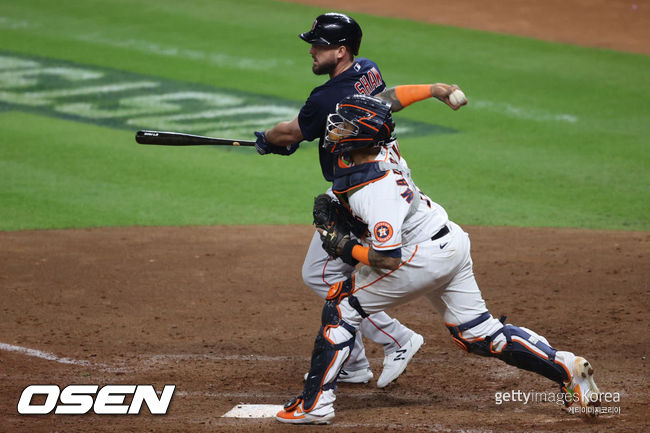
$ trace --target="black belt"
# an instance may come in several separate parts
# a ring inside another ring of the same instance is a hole
[[[431,240],[436,240],[446,235],[450,232],[449,228],[445,225],[442,229],[439,230],[436,234],[431,237]]]

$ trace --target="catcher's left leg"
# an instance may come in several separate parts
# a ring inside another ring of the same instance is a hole
[[[600,406],[600,392],[593,379],[594,369],[586,359],[575,355],[571,352],[555,350],[543,336],[529,329],[508,324],[502,324],[487,312],[472,321],[458,325],[446,324],[452,335],[453,341],[466,351],[480,355],[496,357],[510,365],[537,373],[557,383],[565,394],[565,406],[569,407],[574,403],[578,403],[583,413],[592,416],[598,415],[596,407]]]
[[[333,286],[328,295],[322,314],[322,325],[316,338],[312,355],[310,370],[302,393],[293,399],[276,415],[276,419],[281,422],[296,424],[329,424],[334,417],[334,408],[336,381],[341,369],[346,361],[354,344],[355,334],[363,317],[366,316],[355,297],[349,295],[352,287],[352,278]]]
[[[474,354],[498,358],[510,365],[537,373],[559,384],[567,395],[567,406],[576,401],[587,413],[596,414],[592,406],[599,406],[600,393],[593,379],[593,369],[588,361],[567,351],[559,351],[552,347],[544,337],[527,328],[504,323],[505,317],[499,320],[490,315],[474,277],[472,269],[472,261],[469,255],[469,238],[461,237],[457,250],[466,252],[466,260],[449,284],[441,290],[428,294],[429,299],[443,317],[455,343],[463,349]]]

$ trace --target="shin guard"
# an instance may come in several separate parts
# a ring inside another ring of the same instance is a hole
[[[321,392],[336,389],[336,381],[341,369],[348,358],[354,345],[354,340],[356,331],[354,327],[342,320],[339,303],[349,296],[353,283],[351,278],[332,286],[328,295],[322,314],[322,325],[316,338],[312,355],[310,369],[301,397],[304,411],[308,412],[316,408]]]
[[[459,325],[447,324],[453,340],[458,346],[467,351],[482,356],[496,357],[513,366],[537,373],[557,383],[561,384],[571,377],[570,373],[564,364],[555,359],[556,350],[549,345],[546,339],[527,329],[508,324],[504,325],[490,335],[484,337],[469,340],[463,337],[462,333],[478,326],[493,317],[486,311],[477,318],[469,322]],[[506,320],[504,315],[499,321],[502,323]]]
[[[557,351],[549,345],[547,341],[543,338],[529,330],[508,324],[491,336],[490,350],[493,351],[493,347],[495,340],[502,333],[505,338],[506,343],[499,352],[492,352],[498,357],[510,365],[537,373],[557,383],[561,384],[566,381],[571,377],[570,373],[564,365],[556,360],[555,357]]]

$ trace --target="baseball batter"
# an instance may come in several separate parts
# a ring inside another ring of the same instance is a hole
[[[451,101],[450,96],[457,87],[444,84],[413,86],[403,86],[387,89],[378,66],[367,58],[355,58],[359,51],[362,35],[361,27],[349,16],[337,13],[328,13],[318,16],[309,31],[300,34],[300,38],[312,45],[309,51],[313,59],[312,70],[316,75],[329,75],[330,79],[322,85],[314,89],[294,120],[279,123],[269,130],[255,133],[257,137],[256,148],[260,154],[290,155],[297,150],[301,141],[320,138],[319,158],[323,176],[328,181],[333,181],[336,156],[322,148],[324,133],[327,117],[343,97],[353,94],[378,95],[390,101],[396,111],[413,102],[427,98],[435,97],[455,109],[463,105],[462,99]],[[385,355],[383,371],[377,381],[377,387],[385,387],[403,372],[407,364],[423,343],[422,337],[383,312],[377,311],[365,318],[360,325],[360,333],[383,346]],[[304,261],[302,272],[304,282],[324,299],[332,284],[345,280],[354,272],[354,267],[337,258],[330,257],[322,248],[319,234],[315,232]],[[350,358],[338,381],[364,384],[373,378],[361,338],[357,338]]]
[[[322,314],[322,325],[315,342],[309,374],[302,393],[288,403],[275,417],[279,422],[299,424],[328,424],[334,417],[334,402],[337,377],[354,344],[355,335],[365,317],[421,296],[426,297],[443,318],[453,340],[464,350],[483,356],[499,358],[508,364],[543,375],[564,388],[567,405],[576,402],[585,408],[598,403],[599,391],[593,379],[593,369],[588,361],[570,352],[555,350],[545,338],[526,328],[505,324],[505,318],[496,319],[489,313],[473,274],[469,235],[449,219],[446,211],[416,187],[392,133],[394,128],[390,103],[369,96],[353,95],[343,99],[329,118],[325,140],[326,150],[338,157],[332,190],[355,217],[367,224],[368,232],[365,238],[356,241],[334,224],[319,225],[323,249],[351,265],[361,262],[362,266],[347,279],[331,286]],[[328,199],[320,196],[315,203]]]

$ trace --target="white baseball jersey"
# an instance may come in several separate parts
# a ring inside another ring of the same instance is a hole
[[[367,224],[370,238],[365,241],[378,251],[389,251],[428,240],[448,223],[448,215],[443,208],[421,192],[413,182],[406,162],[400,155],[397,141],[393,141],[391,146],[382,148],[375,160],[381,162],[378,166],[380,170],[387,169],[385,175],[369,182],[349,196],[349,205],[353,215]]]
[[[401,257],[402,263],[397,269],[390,271],[365,265],[358,268],[353,277],[354,285],[353,292],[369,315],[425,294],[448,323],[464,323],[477,317],[487,310],[473,275],[468,235],[456,224],[449,221],[447,213],[441,206],[419,191],[412,180],[405,160],[401,157],[396,140],[387,147],[381,150],[373,162],[345,167],[342,160],[339,164],[339,176],[335,178],[333,190],[339,198],[347,202],[353,215],[367,223],[369,235],[365,240],[372,248],[393,257]],[[449,232],[435,240],[431,239],[446,225]]]

